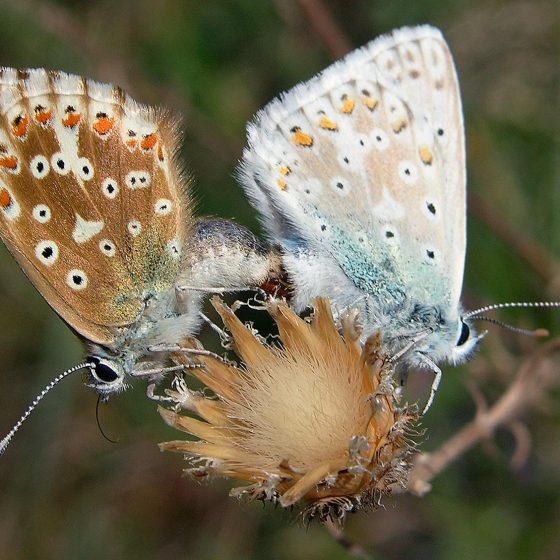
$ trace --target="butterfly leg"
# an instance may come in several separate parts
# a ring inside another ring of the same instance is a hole
[[[150,384],[147,388],[147,394],[148,398],[155,401],[173,405],[173,408],[177,411],[182,409],[186,410],[195,411],[192,405],[193,400],[197,398],[197,394],[189,389],[183,375],[176,375],[172,382],[172,389],[164,389],[165,396],[155,394],[156,383]]]
[[[151,383],[147,386],[146,393],[147,397],[151,400],[158,402],[171,403],[175,404],[176,400],[170,396],[156,395],[155,390],[158,383]]]
[[[428,400],[422,412],[422,416],[428,411],[432,404],[436,393],[440,384],[442,376],[442,370],[431,360],[426,356],[419,353],[419,355],[423,364],[434,373],[434,378],[431,386],[430,393]]]
[[[170,353],[187,354],[195,356],[197,355],[202,356],[211,357],[224,363],[229,363],[225,358],[211,351],[200,348],[188,348],[177,345],[158,344],[150,346],[146,349],[150,352],[161,352]],[[199,364],[194,364],[190,365],[183,365],[184,368],[195,367],[203,367]]]

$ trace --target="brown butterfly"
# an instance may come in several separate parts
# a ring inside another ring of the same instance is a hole
[[[79,366],[89,368],[92,384],[103,398],[122,389],[133,377],[159,378],[169,361],[165,348],[175,346],[198,328],[202,293],[183,288],[197,286],[205,288],[260,284],[267,276],[275,258],[244,228],[223,220],[193,220],[188,181],[177,160],[179,134],[177,122],[165,112],[138,104],[118,88],[60,72],[50,72],[40,69],[20,71],[6,68],[0,70],[0,236],[18,263],[50,305],[85,343],[88,362]]]

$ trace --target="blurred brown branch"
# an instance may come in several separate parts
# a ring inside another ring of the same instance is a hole
[[[299,3],[309,23],[321,41],[328,50],[334,59],[340,58],[349,52],[353,47],[352,43],[348,37],[342,30],[327,8],[322,0],[298,0]]]
[[[360,545],[348,539],[343,530],[340,526],[331,520],[328,520],[325,524],[325,526],[331,535],[337,543],[351,555],[357,558],[368,560],[372,559],[372,556]]]
[[[419,453],[416,459],[416,464],[409,477],[408,491],[420,496],[431,490],[430,481],[469,449],[479,443],[492,437],[498,428],[503,427],[510,429],[516,438],[517,448],[511,462],[518,464],[520,457],[526,457],[529,443],[527,431],[520,423],[518,419],[523,412],[541,398],[552,385],[558,382],[560,375],[560,339],[555,339],[544,346],[527,359],[519,368],[515,379],[499,400],[492,407],[487,407],[486,403],[477,398],[477,412],[475,418],[433,453]]]

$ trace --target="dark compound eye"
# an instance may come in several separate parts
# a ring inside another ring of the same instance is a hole
[[[462,322],[462,327],[460,336],[456,344],[456,346],[461,346],[466,343],[470,336],[470,329],[468,325],[464,322]]]
[[[94,357],[88,357],[87,361],[93,364],[92,373],[97,379],[103,382],[108,383],[115,381],[119,376],[113,368],[106,364],[101,362],[98,358]]]

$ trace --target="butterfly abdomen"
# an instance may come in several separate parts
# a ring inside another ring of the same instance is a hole
[[[268,280],[281,276],[280,257],[276,250],[260,240],[246,228],[228,220],[216,219],[202,219],[195,222],[194,233],[188,246],[189,265],[185,281],[200,288],[217,288],[222,287],[228,289],[257,287]]]

